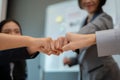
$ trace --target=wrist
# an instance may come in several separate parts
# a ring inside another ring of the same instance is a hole
[[[30,53],[33,54],[38,51],[40,52],[41,51],[41,47],[45,46],[44,45],[44,40],[42,38],[38,38],[28,37],[28,41],[27,46]]]
[[[35,38],[27,36],[24,36],[26,40],[25,45],[27,46],[25,47],[29,47],[33,46],[34,41],[35,43]]]
[[[97,44],[96,43],[96,35],[95,34],[91,34],[90,39],[91,37],[91,45]]]
[[[32,55],[36,53],[37,51],[33,48],[35,47],[28,47],[27,50],[30,56],[31,55]]]

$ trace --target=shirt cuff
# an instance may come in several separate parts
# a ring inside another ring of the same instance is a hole
[[[117,46],[117,42],[118,42],[116,38],[115,31],[114,29],[110,29],[112,30],[108,30],[100,31],[96,32],[96,40],[98,52],[98,55],[99,57],[104,56],[108,56],[113,54],[117,54],[118,49],[119,48],[115,46]]]

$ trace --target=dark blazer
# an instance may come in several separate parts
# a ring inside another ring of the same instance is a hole
[[[11,76],[10,75],[10,71],[11,71],[9,62],[12,62],[14,64],[13,73],[12,71],[13,79],[14,80],[26,80],[27,75],[26,70],[26,63],[25,59],[30,59],[36,57],[38,54],[38,52],[35,53],[35,55],[30,56],[26,48],[27,47],[24,47],[20,48],[12,49],[1,51],[0,52],[0,79],[3,80],[12,80]]]
[[[26,47],[20,47],[22,48],[18,48],[6,50],[0,51],[0,65],[3,64],[15,61],[20,60],[22,60],[34,58],[40,53],[38,52],[36,52],[35,55],[29,55],[28,51],[27,51]]]
[[[11,66],[10,63],[7,63],[3,65],[0,65],[0,80],[26,80],[27,77],[26,62],[25,60],[19,60],[19,61],[10,62],[13,63],[14,66],[13,66],[13,68],[11,69]],[[10,74],[12,73],[12,78]],[[13,79],[12,79],[13,78]]]
[[[116,63],[111,56],[105,57],[103,57],[99,58],[98,56],[97,47],[96,45],[83,49],[81,49],[76,58],[71,58],[71,59],[73,63],[69,65],[72,66],[73,64],[77,64],[77,62],[80,66],[81,76],[81,80],[120,80],[119,75],[120,77],[119,70],[119,69]],[[105,13],[103,12],[101,13],[94,18],[91,22],[87,24],[82,28],[80,30],[78,33],[83,34],[88,34],[95,33],[97,31],[109,29],[112,29],[113,27],[112,18],[108,15]]]

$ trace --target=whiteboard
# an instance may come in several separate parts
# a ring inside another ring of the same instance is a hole
[[[66,36],[64,35],[68,32],[78,32],[78,31],[80,28],[80,26],[84,17],[86,17],[86,15],[82,15],[83,11],[80,10],[77,4],[77,0],[73,0],[69,1],[63,1],[65,2],[55,4],[48,6],[46,15],[47,17],[46,16],[46,21],[45,36],[48,37],[53,37],[51,38],[55,39],[60,36]],[[79,67],[77,66],[70,68],[68,66],[64,66],[63,62],[63,58],[66,57],[73,57],[77,55],[74,52],[70,51],[66,52],[65,52],[59,56],[55,56],[53,55],[49,56],[45,56],[45,71],[47,72],[51,72],[55,71],[53,72],[59,71],[57,72],[61,71],[59,72],[64,71],[74,72],[79,71]]]

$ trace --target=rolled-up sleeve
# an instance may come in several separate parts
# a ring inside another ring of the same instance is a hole
[[[119,54],[120,52],[120,29],[119,31],[120,27],[119,29],[114,29],[101,31],[97,31],[96,34],[96,42],[98,50],[98,55],[99,57],[103,56],[107,56],[115,54]]]

